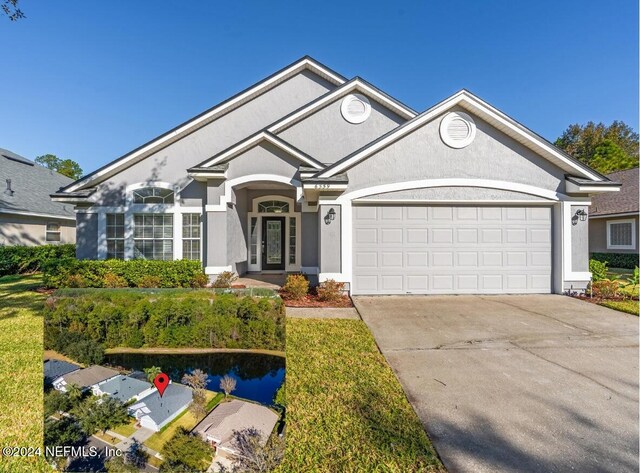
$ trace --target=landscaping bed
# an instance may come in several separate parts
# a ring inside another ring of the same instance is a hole
[[[280,295],[287,307],[308,308],[342,308],[353,307],[352,301],[345,291],[345,284],[331,279],[324,281],[315,287],[310,288],[309,282],[306,276],[299,274],[293,274],[288,276],[285,284],[280,291]]]
[[[299,299],[290,298],[284,291],[280,294],[286,307],[309,308],[344,308],[353,307],[353,303],[348,295],[344,295],[336,300],[330,301],[324,301],[319,299],[317,293],[312,289],[310,293]]]

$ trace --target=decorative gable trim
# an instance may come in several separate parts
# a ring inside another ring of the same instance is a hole
[[[293,157],[317,170],[323,169],[324,165],[307,154],[278,137],[267,131],[261,131],[238,143],[216,155],[210,159],[199,164],[194,168],[208,168],[229,161],[264,142],[268,142],[289,154]]]
[[[404,124],[391,131],[318,173],[316,177],[329,177],[343,172],[379,151],[397,141],[455,106],[459,106],[478,116],[525,146],[567,171],[594,181],[607,181],[607,178],[579,162],[527,128],[469,92],[463,89]]]
[[[282,82],[304,70],[308,70],[336,85],[341,85],[347,81],[344,77],[308,56],[306,56],[232,97],[224,101],[186,122],[163,134],[138,148],[61,189],[60,192],[71,192],[85,187],[98,181],[102,178],[106,178],[119,172],[133,164],[143,159],[151,152],[168,144],[177,137],[193,131],[207,123],[212,121],[271,89]]]

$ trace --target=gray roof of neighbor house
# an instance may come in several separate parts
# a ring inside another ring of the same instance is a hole
[[[52,382],[56,379],[67,374],[77,370],[81,368],[81,366],[75,364],[60,360],[54,359],[45,360],[43,369],[45,382]]]
[[[0,148],[0,212],[17,213],[32,213],[71,219],[76,219],[72,205],[54,202],[50,199],[50,195],[62,187],[70,184],[73,180],[63,175],[39,165],[8,150]],[[11,181],[11,192],[8,188],[7,180]]]
[[[220,445],[228,448],[232,448],[233,431],[238,431],[253,427],[260,433],[262,444],[266,443],[278,420],[278,415],[270,409],[264,406],[257,404],[240,400],[234,399],[228,402],[222,402],[203,419],[193,430],[204,438],[208,435],[218,440]]]
[[[624,213],[639,212],[639,169],[635,168],[630,170],[620,171],[607,175],[610,180],[622,183],[622,185],[619,192],[599,194],[592,197],[592,202],[589,212],[591,216],[595,216]]]
[[[148,389],[152,386],[149,382],[143,381],[123,375],[119,375],[103,383],[99,387],[102,392],[107,394],[111,397],[118,399],[124,403]]]
[[[162,396],[160,396],[158,391],[156,390],[129,407],[130,410],[134,410],[141,409],[144,414],[149,416],[159,426],[177,411],[191,402],[193,395],[193,391],[188,387],[173,383],[171,383],[166,388]]]
[[[64,381],[69,385],[75,385],[81,388],[86,388],[115,376],[120,375],[118,371],[98,365],[93,365],[89,367],[75,371],[63,376]]]

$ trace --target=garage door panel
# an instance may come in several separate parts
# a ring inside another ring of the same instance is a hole
[[[551,209],[547,207],[529,207],[363,206],[355,205],[354,209],[353,240],[354,247],[353,270],[354,294],[387,294],[516,293],[551,292]]]

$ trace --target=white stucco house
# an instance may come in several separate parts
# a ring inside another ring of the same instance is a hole
[[[462,90],[419,113],[359,77],[348,79],[310,57],[305,57],[51,195],[54,201],[75,205],[77,229],[77,255],[81,258],[102,259],[109,258],[198,259],[212,279],[219,273],[304,272],[317,281],[332,279],[344,282],[353,294],[559,293],[571,288],[582,289],[590,279],[587,213],[593,194],[618,191],[620,185],[582,164],[512,118],[467,90]]]
[[[157,432],[187,409],[193,398],[193,391],[188,387],[174,383],[170,383],[166,388],[162,396],[160,396],[159,392],[154,388],[151,393],[139,399],[127,408],[130,415],[137,419],[141,426]]]

